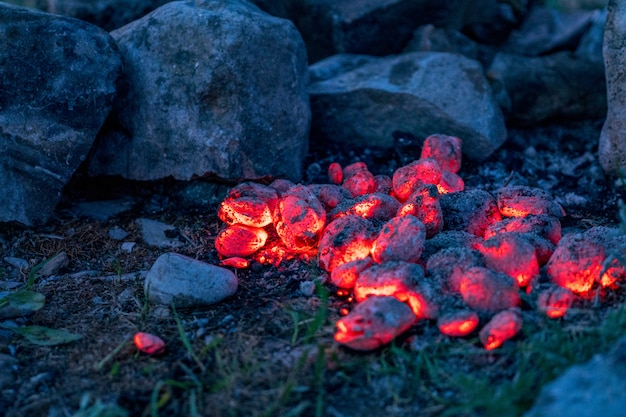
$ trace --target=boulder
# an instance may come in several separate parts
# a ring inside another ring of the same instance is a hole
[[[575,51],[576,58],[585,59],[589,61],[598,63],[604,67],[602,48],[604,36],[604,30],[607,13],[606,8],[602,10],[595,10],[592,15],[592,24],[583,35]]]
[[[544,7],[532,7],[519,29],[514,31],[510,34],[502,48],[504,52],[530,56],[537,56],[560,50],[574,50],[582,36],[592,24],[594,12],[585,10],[573,10],[566,12]]]
[[[311,84],[309,88],[313,115],[312,136],[346,144],[392,148],[395,134],[404,132],[422,139],[434,133],[460,137],[463,142],[463,153],[472,159],[484,160],[506,140],[506,131],[502,114],[491,94],[491,90],[483,74],[482,67],[478,62],[456,54],[433,52],[417,52],[375,59],[370,62],[326,80]]]
[[[123,54],[125,87],[116,101],[113,112],[99,136],[89,164],[89,174],[94,175],[116,175],[135,180],[152,180],[170,177],[181,180],[210,176],[233,179],[281,176],[296,180],[301,178],[303,160],[307,150],[307,138],[310,121],[310,110],[306,88],[307,74],[306,52],[300,36],[291,22],[270,16],[246,1],[203,0],[199,1],[177,1],[166,4],[143,18],[112,32]]]
[[[330,79],[369,63],[378,60],[379,58],[371,55],[349,54],[336,54],[309,66],[309,81],[311,84]]]
[[[479,59],[479,45],[471,39],[459,31],[448,28],[439,28],[431,24],[421,26],[415,30],[410,41],[402,52],[442,52],[459,53],[471,59]]]
[[[606,82],[608,107],[606,119],[601,132],[599,143],[599,159],[604,171],[608,174],[619,176],[623,175],[626,167],[626,48],[624,48],[624,39],[626,35],[626,3],[618,0],[609,0],[603,47],[604,62],[606,70]]]
[[[121,70],[121,57],[113,39],[103,30],[82,21],[0,3],[0,109],[0,187],[3,191],[3,203],[0,207],[0,222],[18,222],[29,226],[45,223],[52,214],[64,187],[81,162],[85,160],[97,134],[111,108]]]
[[[626,338],[622,338],[616,344],[611,352],[601,355],[597,355],[587,362],[583,364],[573,366],[563,373],[560,377],[543,387],[531,409],[523,417],[557,416],[588,417],[618,417],[623,415],[626,404],[626,400],[623,393],[626,389],[626,357],[624,353],[626,349]]]
[[[409,40],[414,29],[421,25],[432,24],[459,29],[468,24],[491,22],[497,14],[498,5],[496,0],[479,0],[470,2],[462,0],[444,1],[432,0],[252,0],[270,13],[291,19],[301,32],[307,46],[308,55],[311,62],[316,62],[329,56],[341,53],[375,55],[380,56],[400,52]]]
[[[31,7],[35,7],[40,10],[55,14],[81,19],[98,26],[108,31],[114,30],[143,16],[153,10],[169,1],[170,0],[135,0],[131,1],[123,0],[35,0],[31,1],[9,0],[8,2]]]
[[[564,51],[540,57],[532,57],[503,53],[498,53],[486,73],[508,123],[519,126],[531,126],[542,122],[559,120],[598,119],[606,113],[606,97],[604,71],[601,63],[578,58],[573,52]]]
[[[553,0],[549,2],[553,7],[562,10],[569,11],[567,10],[585,9],[589,10],[594,9],[599,9],[605,7],[608,1],[609,0]]]
[[[289,18],[295,14],[299,4],[292,0],[249,0],[254,4],[267,13],[271,14],[271,15],[283,18]]]
[[[503,44],[507,39],[511,32],[520,27],[532,6],[528,0],[498,0],[494,6],[493,2],[475,5],[482,9],[483,13],[487,12],[489,16],[488,20],[470,22],[463,28],[463,32],[472,39],[484,45],[488,45],[492,47],[497,47]]]

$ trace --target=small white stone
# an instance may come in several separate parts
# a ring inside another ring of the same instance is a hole
[[[115,226],[109,230],[108,234],[110,238],[120,241],[127,237],[129,234],[128,232],[118,226]]]
[[[133,249],[136,244],[135,242],[123,242],[121,246],[122,251],[129,253],[131,253]]]
[[[10,265],[20,270],[24,270],[28,268],[30,263],[26,260],[21,258],[13,257],[4,257],[3,260]]]
[[[313,295],[315,290],[315,283],[312,281],[303,281],[302,283],[301,281],[299,288],[302,295],[309,297]]]
[[[206,263],[175,253],[165,253],[157,259],[146,276],[144,289],[151,301],[166,305],[174,304],[177,308],[190,308],[214,304],[234,294],[238,286],[238,280],[234,273],[230,270]]]
[[[45,261],[45,262],[37,272],[38,276],[47,277],[57,274],[61,270],[69,265],[69,258],[67,254],[63,251],[53,256]]]
[[[176,229],[172,226],[152,219],[141,218],[136,220],[136,223],[140,226],[142,237],[145,243],[149,245],[161,248],[173,248],[182,246],[182,243],[176,238],[171,238],[166,236],[166,231],[172,231]]]

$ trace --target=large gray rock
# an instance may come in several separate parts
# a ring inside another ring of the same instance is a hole
[[[626,2],[619,0],[609,0],[604,37],[603,53],[606,70],[606,81],[608,108],[607,115],[599,140],[599,160],[606,173],[613,175],[623,175],[626,168],[626,48],[624,48],[624,40],[626,36]]]
[[[311,84],[333,78],[371,62],[377,61],[380,58],[370,55],[348,54],[338,54],[310,66],[309,69],[309,81]]]
[[[7,2],[34,8],[51,13],[77,18],[101,27],[108,31],[116,29],[141,17],[153,10],[169,1],[170,0],[100,0],[96,1],[92,0],[9,0]]]
[[[459,29],[468,24],[491,22],[497,14],[498,4],[497,0],[477,0],[473,1],[459,0],[442,1],[438,0],[252,0],[270,13],[291,19],[301,32],[307,46],[309,61],[315,62],[332,55],[340,53],[378,55],[378,56],[399,53],[410,38],[413,30],[420,25],[431,24]]]
[[[463,153],[471,158],[481,160],[487,157],[505,141],[506,135],[503,116],[492,95],[479,63],[457,54],[428,52],[418,52],[377,59],[342,74],[310,85],[311,103],[313,114],[312,135],[345,144],[364,146],[392,147],[394,133],[403,132],[422,138],[437,133],[460,137],[463,141]],[[335,56],[316,64],[318,71],[322,65],[335,66],[334,61],[342,57]]]
[[[577,417],[622,417],[626,408],[626,363],[626,338],[622,338],[610,353],[605,355],[596,355],[587,363],[571,367],[561,376],[543,388],[531,410],[524,415],[524,417],[560,416]]]
[[[106,32],[85,22],[0,3],[0,188],[3,192],[0,208],[0,222],[16,221],[28,225],[40,224],[48,220],[60,198],[60,192],[79,165],[87,156],[97,134],[111,108],[121,70],[121,58],[114,41]]]
[[[538,57],[530,57],[501,53],[497,54],[487,72],[487,77],[490,81],[496,97],[509,124],[521,126],[531,126],[545,121],[556,120],[598,119],[606,113],[606,95],[603,63],[579,58],[572,52],[559,52],[554,54]]]
[[[459,31],[448,28],[438,28],[431,24],[419,27],[415,30],[410,41],[402,52],[443,52],[458,53],[472,59],[479,59],[479,45]]]
[[[599,63],[604,67],[602,51],[605,24],[607,13],[606,9],[601,10],[594,10],[592,16],[592,24],[582,37],[575,51],[575,54],[577,58]]]
[[[579,40],[591,25],[593,20],[593,12],[584,10],[574,10],[566,12],[544,7],[533,7],[518,30],[512,32],[502,47],[504,52],[532,56],[536,56],[560,50],[575,48]]]
[[[566,11],[570,10],[585,9],[589,10],[594,9],[598,9],[602,8],[606,6],[609,0],[553,0],[549,3],[557,9]]]
[[[306,89],[307,79],[306,53],[302,39],[291,22],[270,16],[246,1],[200,0],[168,3],[143,18],[112,32],[123,54],[126,87],[117,100],[112,114],[99,138],[90,162],[89,173],[93,175],[117,175],[136,180],[152,180],[170,177],[182,180],[211,175],[227,178],[256,178],[268,176],[282,176],[295,180],[300,179],[310,123],[310,108]]]
[[[234,294],[238,286],[238,280],[233,272],[224,268],[209,264],[175,253],[165,253],[158,258],[147,273],[145,281],[145,291],[151,301],[166,305],[173,304],[178,308],[190,308],[204,306],[216,303]]]

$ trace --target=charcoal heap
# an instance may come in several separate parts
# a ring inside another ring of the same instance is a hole
[[[463,179],[458,175],[461,165],[461,138],[437,134],[425,139],[420,158],[396,170],[392,177],[372,174],[362,161],[343,167],[334,162],[328,169],[330,184],[302,185],[279,179],[268,186],[247,182],[234,187],[220,205],[218,216],[226,225],[216,238],[215,247],[227,266],[248,267],[250,257],[258,262],[277,264],[288,258],[317,259],[321,268],[328,272],[329,282],[343,292],[351,292],[357,305],[337,322],[335,341],[356,350],[371,350],[388,343],[420,320],[434,320],[442,334],[452,337],[465,337],[477,331],[485,349],[496,349],[521,330],[520,292],[526,292],[536,307],[550,318],[562,317],[578,297],[583,297],[598,287],[612,287],[626,278],[626,271],[610,251],[626,239],[617,230],[600,227],[562,237],[560,218],[566,213],[545,190],[526,186],[504,186],[494,195],[479,189],[465,190]]]

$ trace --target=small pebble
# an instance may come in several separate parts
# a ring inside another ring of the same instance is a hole
[[[136,244],[135,242],[123,242],[121,246],[121,250],[127,253],[131,253],[133,249]]]
[[[114,227],[110,229],[108,233],[110,238],[120,241],[126,238],[129,234],[128,232],[118,226],[114,226]]]
[[[26,260],[21,258],[15,257],[4,257],[3,260],[10,265],[20,270],[24,270],[28,268],[30,263]]]
[[[176,238],[168,238],[166,235],[166,231],[175,229],[173,226],[154,220],[144,218],[140,218],[135,221],[140,227],[143,240],[147,245],[163,248],[181,247],[182,243]]]
[[[159,337],[155,335],[148,333],[140,332],[136,333],[133,340],[135,345],[140,351],[145,353],[149,355],[157,355],[163,353],[165,350],[165,344],[163,340]]]
[[[235,318],[232,314],[228,314],[222,318],[218,324],[218,325],[223,326],[225,326],[233,322],[234,322]]]
[[[304,281],[300,283],[299,289],[302,295],[309,297],[313,295],[315,291],[315,283],[312,281]]]
[[[69,265],[69,258],[66,252],[61,252],[46,260],[45,262],[37,272],[37,275],[44,277],[48,277],[57,274],[61,270]]]

